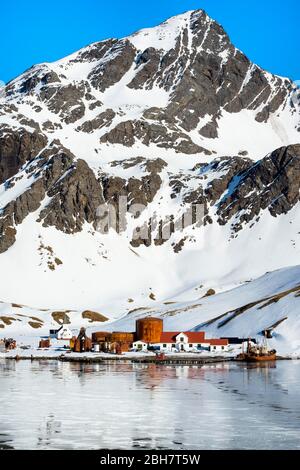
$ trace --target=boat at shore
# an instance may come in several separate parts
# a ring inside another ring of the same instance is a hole
[[[237,356],[236,360],[240,361],[249,362],[256,362],[277,361],[277,354],[276,356],[277,351],[274,349],[269,349],[266,338],[264,340],[261,345],[253,344],[249,339],[247,342],[247,349]]]

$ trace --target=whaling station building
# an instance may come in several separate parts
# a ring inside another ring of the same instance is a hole
[[[131,333],[125,332],[96,332],[92,334],[92,341],[95,351],[123,352],[127,352],[131,350],[140,351],[144,351],[151,350],[163,352],[198,352],[202,351],[219,352],[227,351],[229,343],[227,339],[209,339],[205,337],[205,332],[163,332],[163,320],[159,318],[149,317],[136,320],[136,331]]]

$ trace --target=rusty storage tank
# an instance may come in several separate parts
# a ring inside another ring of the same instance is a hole
[[[98,343],[107,342],[111,340],[111,334],[110,332],[102,331],[98,331],[100,332],[96,332],[92,333],[92,340],[94,343]]]
[[[163,331],[163,320],[159,318],[153,317],[147,317],[136,320],[136,335],[137,339],[146,343],[159,343],[161,335]]]
[[[114,342],[129,343],[133,343],[134,341],[134,333],[124,332],[113,332],[111,335],[111,341]]]

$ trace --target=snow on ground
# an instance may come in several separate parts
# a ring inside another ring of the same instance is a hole
[[[89,360],[93,360],[97,361],[97,359],[106,361],[131,360],[145,360],[153,358],[157,355],[152,351],[137,352],[133,351],[124,353],[120,355],[107,353],[97,353],[93,352],[85,353],[74,353],[67,349],[57,346],[55,346],[48,349],[38,349],[31,347],[27,349],[17,348],[14,350],[3,352],[0,351],[0,359],[15,359],[17,356],[18,359],[47,359],[45,360],[60,359],[63,355],[66,359],[82,361]],[[205,351],[197,353],[190,353],[186,354],[182,353],[166,353],[165,355],[167,359],[178,359],[182,360],[197,359],[231,359],[237,356],[241,352],[242,348],[241,346],[237,347],[233,347],[227,352],[222,352],[218,353]]]
[[[216,152],[217,156],[228,155],[237,155],[242,151],[247,151],[250,158],[256,161],[278,148],[291,144],[295,144],[299,142],[299,133],[296,129],[298,120],[299,119],[295,112],[293,116],[288,109],[283,107],[279,116],[278,112],[270,116],[270,120],[266,123],[260,123],[255,120],[255,115],[259,112],[246,109],[238,113],[229,113],[223,110],[221,118],[218,121],[218,138],[214,139],[210,139],[202,138],[197,131],[205,125],[206,118],[200,122],[197,129],[193,130],[190,134],[194,142],[212,151]]]

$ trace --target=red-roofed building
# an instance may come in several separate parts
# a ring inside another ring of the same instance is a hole
[[[205,339],[205,332],[161,332],[160,343],[150,345],[156,347],[154,348],[163,352],[170,352],[174,351],[181,352],[195,352],[203,350],[214,352],[223,352],[227,350],[229,344],[227,339]]]

